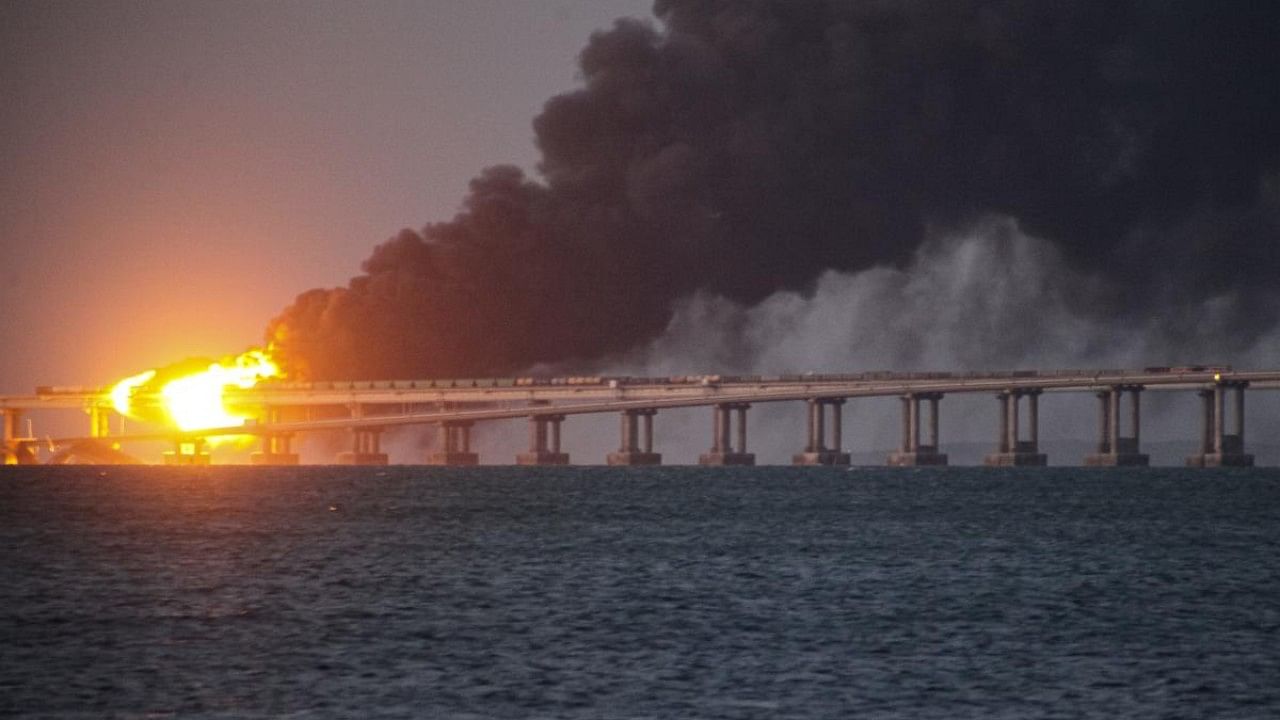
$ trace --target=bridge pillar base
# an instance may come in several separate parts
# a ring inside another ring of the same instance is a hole
[[[1149,455],[1140,453],[1100,453],[1090,455],[1085,458],[1085,465],[1089,467],[1142,467],[1149,466]]]
[[[792,458],[792,464],[798,466],[847,466],[851,464],[851,454],[846,452],[823,450],[825,451],[795,453]]]
[[[606,459],[607,464],[611,466],[653,466],[660,465],[662,456],[660,453],[626,451],[610,452]]]
[[[212,463],[208,452],[191,453],[181,453],[173,451],[165,451],[162,456],[164,465],[169,466],[208,466]]]
[[[379,452],[374,453],[366,452],[354,452],[348,451],[337,454],[336,464],[341,465],[364,466],[377,466],[388,465],[388,454]]]
[[[437,451],[429,454],[427,461],[427,465],[446,466],[475,466],[479,464],[479,457],[478,453],[459,451]]]
[[[893,452],[888,456],[887,464],[892,467],[939,466],[948,466],[948,454],[932,451],[921,451],[914,452]]]
[[[741,466],[755,466],[755,453],[727,452],[711,452],[700,454],[698,464],[706,466],[728,466],[732,465]]]
[[[1040,467],[1047,466],[1047,455],[1042,453],[1020,452],[1002,452],[987,455],[984,459],[984,465],[996,467]]]
[[[250,463],[253,465],[298,465],[300,461],[299,455],[295,453],[283,453],[253,452],[250,456]]]
[[[31,465],[40,463],[35,448],[32,444],[24,443],[16,443],[9,447],[0,448],[0,464],[7,465]]]
[[[517,454],[516,461],[517,465],[534,466],[564,466],[570,464],[568,453],[544,451],[537,452],[529,452]]]
[[[1237,453],[1207,453],[1188,456],[1186,463],[1188,467],[1212,468],[1219,467],[1254,467],[1254,458],[1253,454]]]

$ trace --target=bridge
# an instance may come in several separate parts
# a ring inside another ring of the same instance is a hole
[[[389,462],[379,439],[388,428],[416,425],[436,426],[438,447],[423,460],[430,465],[476,465],[480,460],[470,441],[475,423],[525,418],[529,424],[529,450],[515,458],[522,465],[562,465],[570,462],[561,442],[561,425],[571,416],[616,412],[620,418],[620,443],[604,460],[612,465],[654,465],[662,462],[653,440],[655,417],[662,409],[708,407],[712,410],[709,450],[698,459],[704,465],[754,465],[756,456],[748,451],[747,413],[753,404],[802,401],[807,404],[807,441],[792,457],[797,465],[848,465],[851,455],[843,449],[842,405],[852,398],[897,397],[901,398],[901,443],[886,461],[893,466],[947,465],[940,434],[940,403],[947,395],[990,393],[999,401],[993,447],[984,464],[995,466],[1043,466],[1048,460],[1039,447],[1039,401],[1045,393],[1093,393],[1098,399],[1098,438],[1096,452],[1083,459],[1087,466],[1141,466],[1149,463],[1141,448],[1141,396],[1144,391],[1196,392],[1201,398],[1199,451],[1186,459],[1194,467],[1252,466],[1254,457],[1245,451],[1245,391],[1280,389],[1280,370],[1238,371],[1224,365],[1109,370],[820,374],[760,376],[576,377],[334,382],[265,382],[247,390],[227,390],[227,404],[253,410],[257,417],[241,425],[199,430],[110,434],[112,411],[106,388],[40,387],[31,395],[0,396],[5,463],[38,463],[41,449],[47,449],[53,464],[79,459],[103,464],[136,461],[118,448],[127,443],[165,441],[175,445],[164,461],[170,464],[207,464],[206,439],[231,435],[260,437],[262,449],[251,456],[256,464],[298,464],[291,441],[302,432],[349,430],[353,445],[335,459],[339,464],[378,465]],[[52,409],[87,411],[90,425],[88,435],[45,439],[20,434],[23,412]],[[134,401],[143,405],[156,399],[138,395]]]

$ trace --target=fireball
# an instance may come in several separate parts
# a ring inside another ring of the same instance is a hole
[[[156,370],[152,369],[120,381],[113,387],[109,394],[114,408],[120,415],[128,417],[136,417],[132,407],[133,394],[137,388],[144,386],[156,376]]]
[[[250,389],[262,379],[282,377],[282,373],[277,363],[270,358],[269,350],[254,349],[224,361],[211,363],[201,369],[192,369],[193,361],[178,363],[159,370],[149,370],[120,381],[109,392],[113,407],[122,415],[143,420],[160,420],[186,431],[241,425],[253,415],[239,413],[226,405],[224,394],[228,388]],[[150,408],[136,401],[139,394],[149,395],[159,406]]]

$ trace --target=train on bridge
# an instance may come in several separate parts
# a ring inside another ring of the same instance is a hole
[[[385,464],[379,438],[387,428],[412,425],[435,425],[440,439],[425,461],[437,464],[477,464],[469,440],[474,423],[526,417],[530,425],[530,450],[516,459],[525,464],[563,464],[569,461],[560,444],[560,425],[568,416],[613,412],[622,416],[622,443],[606,460],[614,464],[656,464],[662,459],[653,446],[654,415],[665,409],[703,407],[712,409],[713,443],[699,461],[705,464],[754,464],[754,455],[746,450],[746,417],[751,404],[793,401],[809,403],[808,443],[792,460],[798,464],[836,465],[849,463],[842,444],[841,406],[851,398],[896,396],[902,399],[902,443],[887,461],[892,465],[946,465],[939,434],[939,403],[947,394],[992,392],[1000,401],[998,443],[985,462],[992,465],[1042,465],[1047,461],[1039,449],[1039,396],[1046,392],[1091,392],[1100,399],[1098,452],[1085,459],[1092,465],[1145,465],[1148,457],[1140,451],[1140,395],[1143,390],[1193,390],[1203,398],[1201,448],[1187,463],[1196,466],[1247,465],[1254,459],[1244,451],[1244,389],[1280,389],[1280,371],[1237,371],[1228,365],[1148,366],[1139,370],[1077,369],[974,372],[903,372],[881,371],[763,375],[699,374],[652,377],[623,375],[312,382],[265,380],[249,388],[227,388],[225,399],[255,414],[238,425],[111,435],[109,389],[72,386],[40,386],[32,396],[0,396],[4,422],[4,462],[33,462],[46,444],[53,461],[125,462],[120,443],[165,440],[175,443],[165,462],[194,465],[209,461],[203,449],[205,439],[238,434],[262,439],[262,449],[252,459],[262,464],[291,464],[299,461],[290,444],[297,433],[344,430],[353,436],[353,449],[338,456],[339,463]],[[91,432],[83,437],[35,439],[32,432],[20,433],[19,416],[31,408],[88,410]],[[1128,434],[1121,431],[1121,399],[1128,399]],[[1227,414],[1228,398],[1234,402],[1233,424]]]
[[[621,387],[752,385],[815,383],[860,383],[898,381],[1020,379],[1118,375],[1133,372],[1119,369],[1057,369],[1052,370],[1018,370],[973,372],[895,371],[870,371],[854,373],[812,373],[757,375],[723,374],[700,374],[660,376],[602,375],[561,376],[527,376],[507,378],[460,378],[401,380],[319,381],[264,380],[256,386],[256,390],[306,391],[463,389],[569,387]],[[1231,365],[1187,365],[1143,368],[1142,373],[1176,375],[1211,372],[1224,373],[1233,371]],[[100,388],[41,386],[36,389],[37,395],[102,393],[106,390]]]

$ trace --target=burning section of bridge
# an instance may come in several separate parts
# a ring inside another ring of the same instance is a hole
[[[224,395],[229,388],[250,389],[263,379],[284,377],[280,367],[272,358],[269,348],[252,350],[218,362],[190,359],[158,369],[149,370],[119,381],[109,393],[112,406],[121,415],[146,422],[167,425],[185,432],[220,427],[240,425],[253,416],[253,412],[229,406]]]

